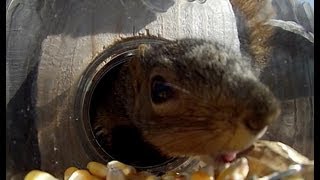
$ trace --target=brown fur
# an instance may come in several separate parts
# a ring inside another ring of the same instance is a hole
[[[270,48],[269,41],[273,34],[273,28],[269,25],[265,23],[274,16],[275,12],[273,10],[271,6],[271,2],[268,0],[230,0],[231,4],[232,4],[234,9],[238,10],[245,19],[246,21],[246,25],[248,29],[249,40],[249,51],[255,61],[256,65],[265,66],[268,62],[270,58],[271,46]]]
[[[106,129],[105,134],[110,133],[112,128],[119,125],[135,126],[141,133],[145,140],[160,150],[164,154],[177,156],[190,155],[203,155],[210,154],[216,156],[225,152],[239,151],[249,146],[259,135],[261,131],[279,115],[278,103],[269,89],[254,76],[248,63],[248,59],[231,52],[218,43],[194,39],[184,39],[153,46],[140,46],[138,55],[120,69],[120,73],[112,86],[114,94],[102,100],[97,112],[96,126],[102,126]],[[174,97],[163,103],[157,104],[152,102],[150,97],[151,87],[151,79],[157,75],[163,77],[174,91]]]
[[[112,147],[112,128],[119,126],[133,126],[140,131],[145,141],[167,155],[177,156],[192,155],[211,155],[216,156],[226,152],[239,151],[249,146],[261,135],[261,130],[277,118],[280,112],[278,103],[267,87],[254,77],[248,64],[250,59],[234,54],[218,43],[192,39],[185,39],[166,43],[162,45],[152,46],[143,45],[139,47],[137,56],[121,68],[115,84],[111,85],[113,94],[102,98],[96,115],[95,124],[96,134],[103,137]],[[268,43],[273,34],[273,29],[265,23],[274,15],[268,0],[231,0],[234,9],[238,10],[245,19],[248,32],[249,51],[252,56],[255,65],[262,67],[267,64],[270,56],[271,49]],[[174,98],[165,103],[155,104],[150,100],[151,76],[160,75],[171,85],[175,92]]]

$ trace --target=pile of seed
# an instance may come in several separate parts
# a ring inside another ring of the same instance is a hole
[[[109,180],[224,180],[229,179],[231,180],[244,179],[247,177],[249,170],[248,162],[246,158],[240,158],[226,168],[221,171],[218,175],[214,176],[214,171],[212,166],[206,166],[196,171],[190,172],[168,172],[161,176],[156,176],[148,172],[144,171],[139,172],[133,167],[122,163],[118,161],[111,161],[106,165],[96,162],[89,162],[87,165],[87,169],[79,169],[75,167],[70,167],[65,170],[64,175],[64,180],[100,180],[104,179]],[[38,170],[32,170],[25,176],[25,180],[57,180],[57,178],[50,174],[46,172]]]

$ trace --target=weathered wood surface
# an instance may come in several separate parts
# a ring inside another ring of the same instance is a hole
[[[275,94],[282,102],[282,113],[278,121],[272,125],[265,137],[271,140],[280,141],[287,144],[312,160],[314,156],[314,105],[313,101],[314,97],[314,53],[313,34],[307,31],[309,26],[306,28],[292,22],[281,22],[281,20],[276,23],[270,23],[275,25],[275,33],[271,42],[273,49],[272,58],[268,66],[262,71],[261,76],[262,81],[266,83]],[[295,12],[305,6],[290,4],[295,1],[285,1],[281,2],[277,1],[276,6],[278,9],[278,18],[287,19],[299,22],[299,19],[303,18],[303,14]],[[279,10],[284,6],[289,7],[289,11],[284,12]],[[304,22],[310,24],[314,24],[311,22]],[[284,3],[288,5],[280,5]]]
[[[280,118],[271,126],[264,137],[266,139],[283,142],[295,149],[302,154],[306,156],[311,159],[315,158],[314,157],[314,97],[306,97],[300,98],[284,101],[281,103],[282,111]]]

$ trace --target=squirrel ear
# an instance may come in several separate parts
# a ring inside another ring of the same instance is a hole
[[[141,59],[137,56],[134,57],[128,62],[129,66],[129,70],[132,76],[140,76],[141,74],[142,67],[141,66]]]
[[[143,63],[143,58],[144,60],[146,50],[151,48],[150,46],[145,44],[140,44],[137,49],[138,51],[136,55],[129,63],[129,70],[133,80],[133,84],[135,92],[137,93],[140,91],[143,80],[145,80],[143,73],[144,73],[143,67],[141,63]]]
[[[151,48],[150,47],[150,46],[146,44],[140,44],[138,47],[138,53],[137,54],[139,58],[143,58],[145,55],[146,50]]]
[[[128,62],[129,64],[129,72],[131,77],[132,75],[132,82],[134,89],[135,93],[137,94],[140,90],[143,77],[142,70],[141,62],[141,58],[139,56],[135,56]]]

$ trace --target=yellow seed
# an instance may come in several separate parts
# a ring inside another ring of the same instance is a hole
[[[212,180],[212,178],[206,173],[202,171],[198,171],[194,172],[191,176],[191,180]]]
[[[98,177],[105,178],[106,178],[108,169],[105,165],[97,162],[90,162],[87,164],[87,168],[90,172],[92,174]]]
[[[157,180],[157,177],[153,175],[146,177],[146,179],[144,180]]]
[[[105,179],[110,180],[126,180],[126,177],[121,170],[115,167],[110,167],[112,168],[108,168],[107,178]]]
[[[136,173],[136,171],[133,167],[129,166],[123,169],[122,170],[122,171],[127,177],[129,174]]]
[[[175,180],[177,175],[175,172],[170,171],[168,172],[161,177],[162,180]]]
[[[180,175],[180,174],[176,176],[175,180],[187,180],[188,178],[188,177],[184,175]]]
[[[79,169],[75,167],[70,167],[66,169],[64,173],[64,180],[68,180],[73,173],[77,170]]]
[[[227,168],[220,173],[217,179],[218,180],[223,180],[240,179],[246,179],[247,176],[249,171],[248,161],[246,158],[242,158],[233,163]]]
[[[107,178],[103,178],[92,175],[92,179],[90,180],[105,180]]]
[[[30,171],[25,177],[24,180],[59,180],[50,174],[46,172],[38,170],[34,170]]]
[[[123,173],[124,175],[128,176],[129,174],[136,173],[136,171],[134,167],[127,165],[118,161],[110,161],[107,166],[109,168],[113,168],[120,169]]]
[[[177,175],[176,180],[190,180],[191,178],[191,174],[188,172],[181,172]]]
[[[75,170],[77,171],[73,172],[69,179],[70,180],[92,180],[96,178],[90,174],[87,170]]]
[[[121,169],[126,168],[127,164],[126,166],[125,164],[118,161],[110,161],[107,165],[108,168],[114,168]]]

